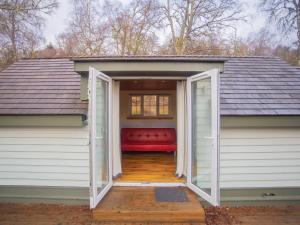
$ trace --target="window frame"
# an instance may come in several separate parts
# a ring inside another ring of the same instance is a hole
[[[167,118],[173,118],[171,103],[172,95],[170,94],[155,94],[148,93],[144,94],[129,94],[129,103],[128,108],[129,114],[128,118],[133,118],[131,119],[140,118],[148,119]],[[156,96],[156,115],[154,116],[145,116],[144,113],[144,96]],[[132,114],[132,97],[141,97],[141,114]],[[166,97],[168,97],[168,114],[160,114],[159,109],[159,100],[161,96]]]

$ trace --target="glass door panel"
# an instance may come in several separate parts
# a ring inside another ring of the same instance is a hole
[[[95,174],[97,190],[97,195],[108,185],[109,181],[109,171],[108,164],[109,158],[109,154],[108,125],[108,82],[103,80],[99,78],[96,78],[96,128],[95,126],[96,132],[96,137],[95,162],[96,172]]]
[[[214,205],[219,205],[219,121],[219,75],[218,70],[212,70],[204,73],[198,74],[189,78],[187,83],[188,110],[188,141],[189,155],[188,178],[188,186],[208,202]]]
[[[91,179],[91,194],[90,207],[94,209],[97,205],[112,186],[111,160],[111,137],[110,133],[111,129],[111,80],[108,76],[92,68],[91,67],[89,74],[89,116],[90,138],[91,139],[90,146],[90,157]]]
[[[211,161],[212,157],[211,150],[211,131],[212,133],[211,124],[212,119],[211,112],[211,79],[212,78],[208,77],[202,80],[192,82],[192,104],[195,107],[192,107],[192,162],[192,183],[200,188],[205,192],[211,196]]]

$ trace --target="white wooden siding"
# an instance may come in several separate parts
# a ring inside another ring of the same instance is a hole
[[[39,127],[25,128],[18,127],[12,128],[0,128],[0,185],[21,185],[40,186],[89,187],[89,143],[88,128],[87,127],[69,128],[37,128]]]
[[[275,127],[271,128],[221,128],[221,188],[253,188],[276,187],[300,187],[300,128],[294,128]]]
[[[88,131],[87,127],[79,128],[17,128],[0,128],[0,185],[20,185],[43,186],[60,186],[89,187],[89,148]],[[300,187],[300,128],[222,128],[221,133],[221,188],[253,188],[276,187]]]

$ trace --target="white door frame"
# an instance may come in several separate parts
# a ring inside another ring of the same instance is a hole
[[[188,119],[187,130],[188,157],[187,185],[191,189],[205,200],[215,206],[220,205],[220,187],[219,183],[220,177],[219,170],[220,172],[219,145],[220,117],[219,100],[220,96],[219,73],[219,69],[215,69],[204,72],[195,75],[187,78],[187,115]],[[212,132],[211,137],[206,137],[212,140],[212,149],[213,149],[211,161],[211,183],[211,196],[192,183],[192,119],[192,99],[191,86],[192,82],[207,78],[211,76],[211,94],[212,102],[211,106],[212,118]]]
[[[113,181],[113,186],[122,186],[126,187],[129,186],[134,187],[132,186],[139,187],[148,187],[146,186],[153,187],[185,187],[187,182],[186,181],[184,182],[129,182],[117,181]],[[113,80],[163,80],[186,81],[187,79],[186,77],[182,77],[154,76],[145,77],[145,76],[128,76],[120,77],[116,76],[111,78]]]
[[[164,182],[160,183],[154,182],[113,182],[112,177],[112,136],[111,132],[112,128],[112,123],[110,118],[109,121],[109,130],[108,134],[109,144],[109,184],[97,196],[97,189],[95,189],[95,178],[93,170],[95,171],[95,164],[92,162],[93,167],[91,169],[91,191],[93,194],[90,201],[92,209],[96,206],[106,194],[112,186],[164,186],[187,186],[204,199],[214,205],[220,205],[219,172],[219,129],[220,125],[219,100],[219,69],[215,69],[203,73],[197,74],[188,78],[184,77],[134,77],[110,77],[99,71],[97,71],[97,75],[93,76],[90,80],[94,79],[94,85],[97,77],[108,82],[109,86],[109,94],[108,99],[109,111],[109,115],[112,115],[112,80],[122,80],[145,79],[156,79],[183,80],[187,80],[187,111],[188,121],[186,134],[188,138],[187,142],[188,144],[188,167],[186,184],[184,183],[168,183]],[[212,162],[212,167],[217,169],[212,170],[212,179],[213,183],[212,188],[212,197],[191,183],[191,133],[191,82],[209,77],[211,76],[212,82],[218,85],[212,85],[212,91],[216,97],[213,98],[212,111],[213,114],[217,115],[217,120],[213,121],[215,127],[213,136],[216,136],[213,141],[214,148],[214,154],[217,158],[213,157]],[[96,152],[90,151],[91,153],[90,157],[92,161]],[[96,132],[95,125],[92,125],[91,132]],[[93,102],[89,106],[96,103],[95,96],[93,96]],[[90,72],[95,73],[96,69],[90,68]],[[91,95],[95,95],[95,91],[90,92]],[[95,106],[92,110],[95,116]],[[92,86],[93,91],[96,88]],[[91,138],[91,146],[93,144]]]
[[[90,208],[95,208],[97,205],[111,188],[113,183],[112,180],[112,134],[111,136],[112,122],[111,114],[112,108],[112,81],[110,77],[101,72],[94,69],[95,68],[89,67],[89,99],[91,100],[89,106],[89,117],[90,139],[90,182],[91,180],[90,187]],[[108,183],[105,188],[98,193],[97,191],[96,171],[97,170],[95,161],[96,159],[96,116],[96,83],[97,79],[105,80],[108,84],[108,113],[107,111],[108,119],[108,133],[107,131],[108,139],[108,160],[109,158],[108,167],[108,174],[109,176]]]

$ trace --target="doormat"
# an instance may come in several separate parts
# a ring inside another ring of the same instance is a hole
[[[186,202],[190,201],[188,199],[185,191],[179,188],[173,187],[156,187],[155,190],[155,195],[156,201],[161,202]]]

